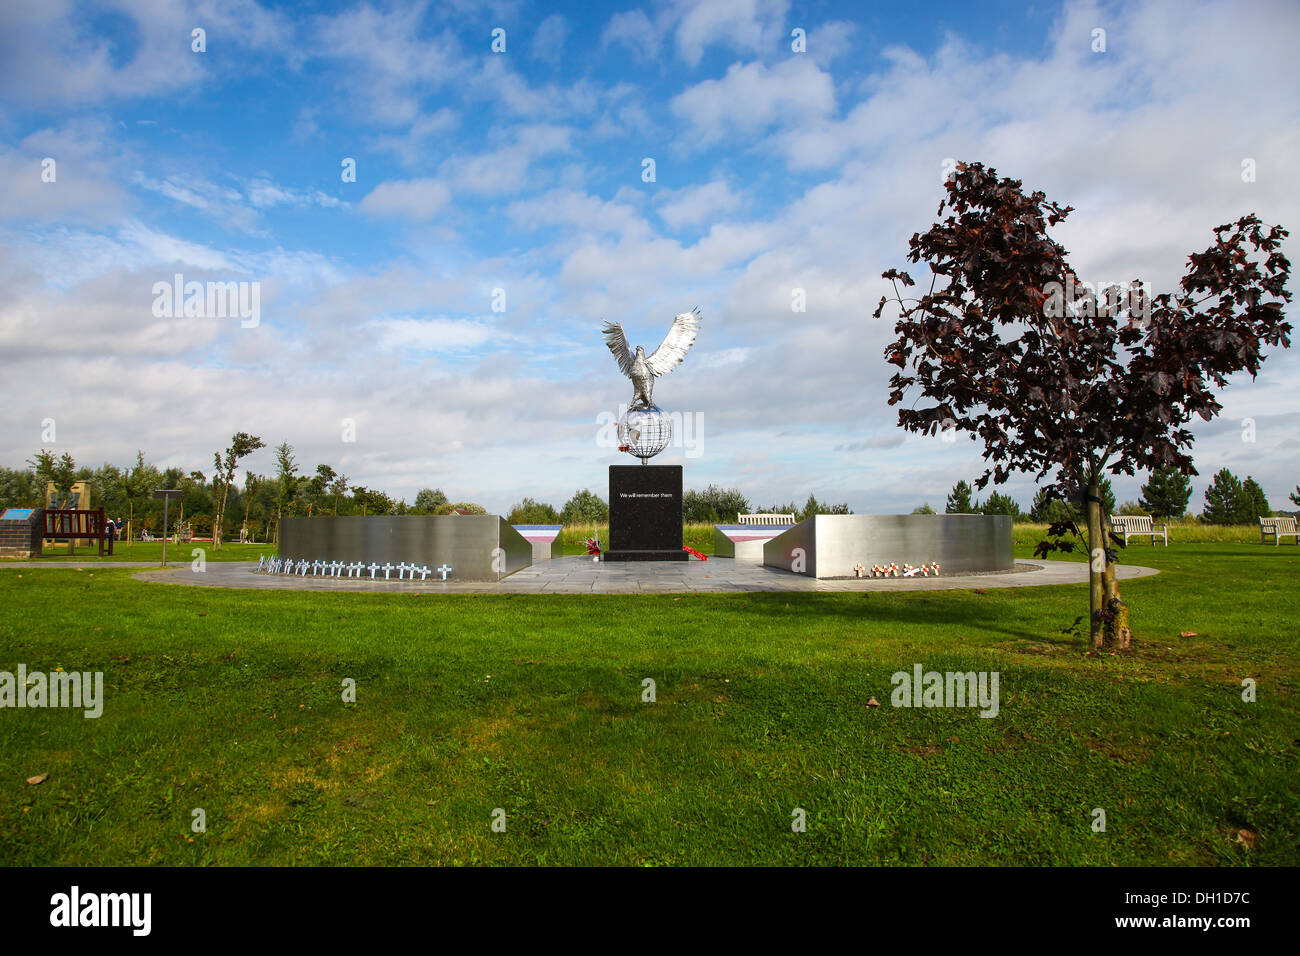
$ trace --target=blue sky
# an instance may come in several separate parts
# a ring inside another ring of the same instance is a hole
[[[933,222],[945,159],[981,160],[1078,210],[1059,232],[1080,275],[1100,281],[1141,277],[1166,290],[1217,225],[1248,212],[1296,228],[1297,76],[1289,61],[1300,39],[1300,14],[1293,3],[850,4],[704,0],[643,6],[513,3],[275,4],[238,3],[49,3],[0,11],[0,462],[16,466],[44,445],[87,464],[130,462],[138,448],[159,464],[204,470],[236,429],[292,444],[306,469],[327,461],[358,483],[408,498],[427,485],[500,511],[526,495],[560,504],[580,486],[605,492],[605,466],[627,459],[599,442],[599,421],[632,394],[599,339],[600,319],[622,320],[634,344],[657,345],[674,314],[699,305],[704,329],[683,366],[655,386],[659,405],[692,417],[696,447],[670,449],[660,461],[686,464],[687,486],[736,485],[761,504],[816,495],[867,512],[908,510],[982,470],[977,446],[902,434],[885,402],[887,322],[871,320],[885,267],[903,266],[907,239]],[[1198,429],[1196,497],[1219,466],[1257,476],[1277,508],[1300,479],[1300,414],[1292,392],[1300,360],[1285,352],[1224,392],[1222,418]],[[258,282],[261,319],[252,328],[234,318],[155,316],[153,286],[179,273],[194,282]],[[1120,499],[1137,498],[1137,481],[1116,479]],[[1033,496],[1028,479],[1009,485],[1023,504]],[[806,52],[791,50],[794,29],[806,31]],[[42,181],[42,160],[55,159],[55,181]],[[342,181],[343,160],[355,160],[356,182]],[[204,29],[206,50],[192,50],[192,29]],[[505,52],[490,50],[496,28],[505,30]],[[796,288],[807,298],[806,312],[791,311]],[[247,463],[269,472],[269,449]]]

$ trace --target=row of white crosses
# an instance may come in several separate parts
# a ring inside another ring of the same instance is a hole
[[[933,562],[928,565],[913,566],[909,564],[904,564],[901,569],[897,563],[871,566],[869,570],[860,564],[854,566],[855,577],[905,577],[939,575],[940,567],[937,562]]]
[[[369,579],[374,580],[379,571],[383,571],[383,580],[391,580],[392,571],[397,571],[397,580],[415,580],[418,573],[420,581],[425,581],[431,573],[440,573],[444,582],[453,569],[447,565],[435,568],[403,562],[397,565],[372,563],[368,565],[361,562],[346,563],[337,561],[327,562],[319,560],[309,562],[304,559],[298,560],[261,556],[256,570],[260,572],[285,575],[294,574],[305,577],[309,573],[314,576],[360,578],[369,570]]]

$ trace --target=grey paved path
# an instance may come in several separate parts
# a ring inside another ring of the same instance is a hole
[[[808,592],[847,591],[904,591],[1001,588],[1086,582],[1088,569],[1084,563],[1019,561],[1015,572],[906,579],[816,580],[784,571],[720,558],[690,562],[608,564],[572,555],[540,563],[515,573],[501,582],[405,581],[270,575],[254,572],[255,564],[240,562],[209,562],[204,573],[191,572],[189,565],[145,570],[133,577],[146,581],[210,587],[336,591],[529,594],[618,593],[708,593],[762,591]],[[1156,569],[1122,564],[1118,569],[1121,580],[1157,574]]]

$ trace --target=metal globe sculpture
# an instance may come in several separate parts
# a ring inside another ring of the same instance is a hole
[[[660,453],[672,442],[672,420],[656,405],[651,404],[648,408],[629,407],[619,419],[617,427],[620,449],[645,461]]]

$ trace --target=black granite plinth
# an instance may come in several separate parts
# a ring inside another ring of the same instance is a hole
[[[682,466],[616,465],[609,467],[610,545],[604,556],[607,561],[685,561],[690,557],[682,548]]]

